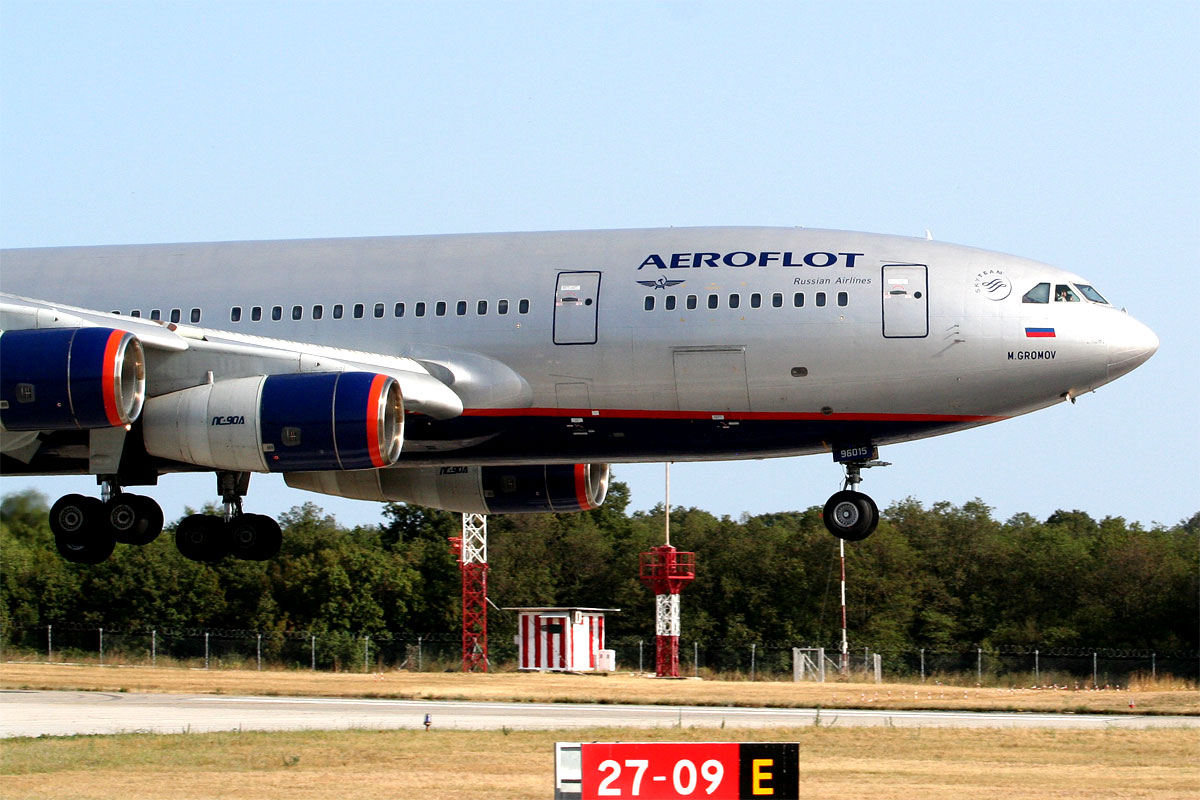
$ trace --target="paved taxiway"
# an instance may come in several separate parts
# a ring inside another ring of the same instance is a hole
[[[608,726],[637,727],[776,727],[818,724],[844,726],[876,725],[976,727],[1102,728],[1200,727],[1200,717],[1054,714],[1042,713],[864,710],[771,709],[718,707],[413,701],[341,698],[303,698],[20,690],[0,692],[0,737],[125,733],[132,732],[172,733],[235,730],[362,729],[420,729],[428,713],[436,729],[565,729]]]

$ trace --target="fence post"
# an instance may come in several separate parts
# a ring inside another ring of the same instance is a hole
[[[364,673],[368,672],[369,646],[369,635],[364,635]]]
[[[751,648],[750,680],[753,681],[755,680],[755,664],[756,644],[752,643]]]
[[[418,659],[417,670],[418,672],[422,671],[423,661],[423,655],[422,636],[418,636]]]
[[[1040,686],[1040,651],[1036,648],[1034,653],[1035,657],[1034,673],[1035,679],[1035,685]]]
[[[878,653],[873,654],[875,683],[878,684],[882,683],[882,656]]]
[[[924,682],[925,680],[925,648],[920,648],[920,673],[921,681]]]
[[[1152,652],[1151,656],[1152,670],[1152,679],[1156,681],[1156,653]]]
[[[639,674],[643,672],[643,640],[639,640],[638,645],[639,658],[638,659],[639,666],[638,670]]]
[[[316,636],[311,634],[310,654],[311,658],[311,668],[314,672],[316,670],[315,655],[315,648]]]
[[[99,661],[100,665],[103,665],[103,628],[99,626],[98,630],[99,636]]]
[[[151,650],[152,660],[152,666],[156,666],[156,629],[152,629],[152,646]]]
[[[209,669],[210,662],[209,661],[209,632],[205,630],[204,637],[204,650],[205,654],[204,658],[205,662],[205,670]]]
[[[48,624],[47,627],[47,662],[52,662],[52,625]]]
[[[694,642],[694,677],[698,677],[698,640]]]
[[[262,667],[261,640],[262,636],[261,632],[257,632],[257,667],[258,671],[261,671]]]
[[[1097,689],[1097,653],[1093,651],[1093,683],[1092,685],[1093,689]]]
[[[982,647],[977,648],[977,682],[981,684],[982,680]]]

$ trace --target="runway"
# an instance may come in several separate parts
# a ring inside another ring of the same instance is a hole
[[[604,727],[764,727],[889,725],[899,727],[1077,728],[1082,729],[1178,727],[1200,728],[1200,716],[1081,715],[1040,713],[866,710],[777,709],[722,707],[411,701],[343,698],[249,697],[202,695],[19,690],[0,692],[0,738],[143,732],[167,734],[238,730],[367,729],[420,729],[429,714],[434,729],[485,730],[509,729],[546,730]]]

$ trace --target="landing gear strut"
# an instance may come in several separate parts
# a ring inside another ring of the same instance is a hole
[[[862,481],[861,470],[865,468],[890,465],[888,463],[876,460],[858,460],[845,462],[846,474],[843,490],[832,495],[824,506],[823,513],[823,520],[826,527],[834,536],[847,541],[859,541],[864,539],[876,530],[879,519],[878,507],[871,497],[855,489]]]
[[[176,531],[176,545],[182,555],[189,559],[204,562],[216,562],[228,555],[244,560],[260,561],[269,559],[278,553],[282,542],[282,533],[277,521],[265,515],[242,513],[242,499],[247,492],[250,474],[245,472],[218,472],[217,478],[224,509],[223,516],[194,514],[182,519]]]

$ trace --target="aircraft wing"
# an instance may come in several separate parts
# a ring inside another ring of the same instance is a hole
[[[309,343],[269,338],[113,314],[0,293],[0,331],[86,328],[95,327],[129,332],[140,342],[145,353],[146,397],[151,398],[210,382],[260,375],[293,374],[363,370],[385,374],[398,382],[405,411],[419,413],[437,419],[447,419],[463,414],[463,399],[442,379],[431,374],[431,368],[445,376],[445,370],[408,357],[330,347]]]

